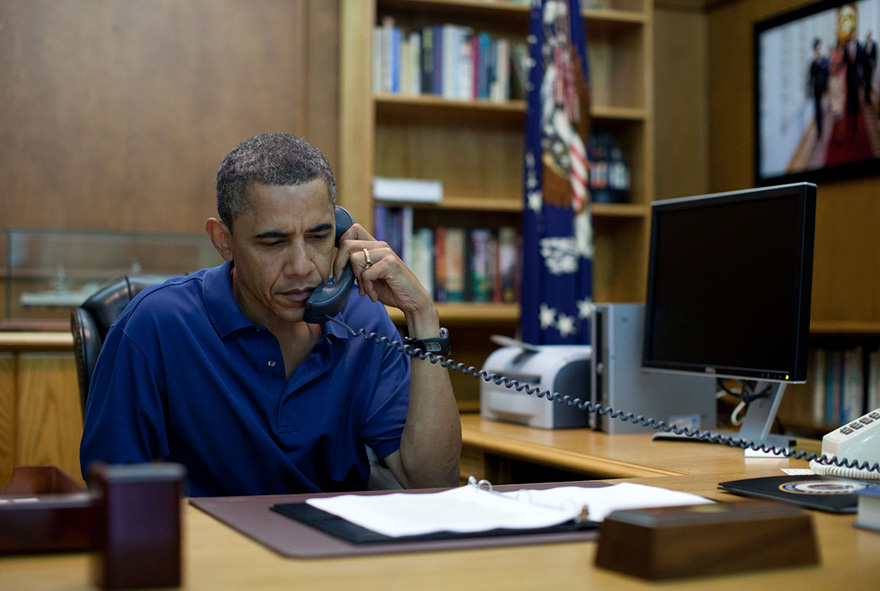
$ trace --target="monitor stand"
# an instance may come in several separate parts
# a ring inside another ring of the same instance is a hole
[[[781,449],[788,449],[795,446],[795,439],[788,436],[770,433],[785,389],[786,383],[764,382],[758,382],[755,387],[755,391],[759,392],[767,387],[771,388],[768,396],[755,399],[749,405],[737,436],[743,440],[753,442],[758,445],[763,444]]]

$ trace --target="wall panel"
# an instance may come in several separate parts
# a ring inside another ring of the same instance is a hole
[[[309,49],[315,76],[322,76],[323,105],[335,105],[335,74],[332,51],[334,36],[310,38],[306,15],[326,24],[321,30],[333,30],[335,3],[300,0],[64,0],[4,0],[0,5],[0,146],[0,178],[4,179],[0,202],[2,226],[190,232],[202,232],[206,218],[214,214],[214,187],[217,164],[226,152],[240,141],[261,132],[284,131],[303,135],[307,133]],[[320,128],[311,134],[312,142],[335,150],[336,131],[325,111]],[[6,266],[5,240],[0,246],[0,269]]]
[[[821,183],[819,187],[813,284],[812,328],[830,331],[855,327],[861,331],[880,332],[880,264],[877,256],[880,251],[880,234],[876,231],[880,220],[880,175],[861,179]],[[810,3],[802,0],[742,0],[722,4],[708,11],[709,99],[709,150],[710,190],[719,191],[751,187],[754,183],[753,145],[754,131],[753,100],[753,27],[755,22]]]

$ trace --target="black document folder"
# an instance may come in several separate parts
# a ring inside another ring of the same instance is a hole
[[[272,510],[329,534],[354,544],[370,544],[379,543],[461,539],[483,537],[539,534],[594,529],[598,527],[598,523],[587,521],[577,522],[573,521],[549,527],[522,529],[495,529],[476,532],[437,532],[421,535],[392,537],[373,531],[350,522],[342,518],[305,503],[286,503],[271,505]]]
[[[867,482],[822,475],[803,475],[799,476],[782,476],[757,478],[723,482],[718,485],[721,489],[739,494],[786,501],[810,508],[835,513],[855,513],[857,506],[857,491],[874,485]]]

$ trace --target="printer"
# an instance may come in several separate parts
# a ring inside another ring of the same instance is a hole
[[[523,343],[501,347],[488,356],[483,368],[486,372],[514,379],[521,383],[539,390],[579,399],[585,402],[590,402],[591,347],[587,345],[552,345],[534,346]],[[589,423],[589,413],[563,401],[548,401],[545,395],[541,397],[488,381],[481,382],[480,398],[481,417],[489,419],[509,422],[546,429],[577,427],[587,427]]]

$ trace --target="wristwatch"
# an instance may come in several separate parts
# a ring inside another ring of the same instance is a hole
[[[404,338],[404,345],[411,347],[413,349],[419,349],[425,353],[444,356],[448,356],[450,352],[450,346],[449,333],[446,328],[440,328],[440,337],[420,339],[414,339],[407,337]]]

